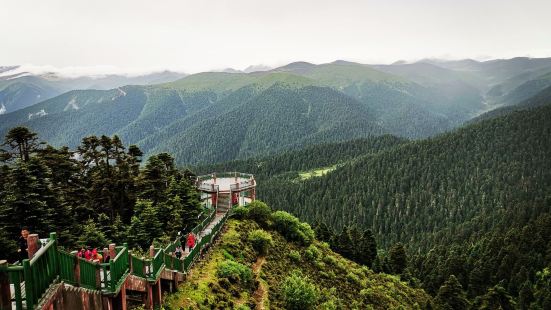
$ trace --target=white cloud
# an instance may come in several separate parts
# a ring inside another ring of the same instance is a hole
[[[155,72],[160,72],[169,69],[156,67],[148,68],[141,67],[127,68],[121,68],[114,66],[80,66],[58,67],[51,65],[44,65],[24,64],[18,66],[14,69],[0,73],[0,77],[10,76],[14,75],[21,76],[30,74],[35,75],[40,75],[53,74],[59,77],[68,78],[75,78],[84,76],[100,78],[110,74],[114,74],[128,76],[138,76]]]
[[[367,63],[388,63],[401,59],[416,59],[450,54],[453,58],[475,57],[488,54],[491,58],[523,55],[540,56],[551,56],[551,43],[549,39],[551,0],[508,1],[496,0],[464,0],[460,1],[424,0],[346,0],[340,1],[318,0],[284,0],[272,1],[234,0],[201,1],[183,0],[142,1],[138,0],[95,1],[53,0],[47,1],[20,0],[3,2],[0,12],[0,35],[3,47],[0,51],[0,60],[4,64],[48,64],[64,69],[67,75],[83,72],[124,72],[150,70],[157,68],[177,70],[189,73],[227,67],[241,69],[260,63],[273,66],[299,60],[319,63],[342,59]]]

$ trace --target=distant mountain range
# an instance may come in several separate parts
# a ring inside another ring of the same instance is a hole
[[[486,112],[504,106],[512,106],[551,85],[551,59],[514,58],[481,62],[471,60],[453,61],[425,60],[413,63],[400,62],[390,65],[370,65],[341,61],[318,65],[305,62],[297,62],[265,71],[251,68],[250,72],[208,72],[190,75],[170,82],[152,85],[112,86],[124,80],[111,77],[96,83],[97,87],[78,87],[83,88],[112,88],[105,90],[73,90],[57,95],[58,88],[52,87],[51,81],[43,77],[22,77],[0,80],[0,86],[15,80],[30,81],[21,84],[30,89],[39,89],[22,98],[56,96],[13,112],[4,103],[7,114],[0,116],[0,135],[16,125],[25,125],[40,133],[40,137],[56,145],[76,146],[85,135],[118,135],[127,143],[138,144],[148,155],[164,151],[173,152],[179,164],[195,164],[247,158],[324,142],[334,142],[387,134],[416,139],[435,135],[456,127]],[[152,84],[177,77],[171,71],[159,75],[135,78],[131,84]]]
[[[3,114],[15,111],[56,96],[68,91],[92,89],[106,90],[127,85],[147,85],[164,83],[176,80],[185,76],[186,74],[168,71],[157,72],[148,74],[131,76],[111,74],[96,76],[66,77],[55,72],[39,73],[26,72],[18,66],[5,66],[0,68],[0,114]]]

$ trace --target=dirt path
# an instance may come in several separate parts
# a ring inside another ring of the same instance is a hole
[[[252,266],[253,274],[254,272],[255,278],[259,284],[257,290],[253,293],[253,297],[255,301],[256,305],[255,309],[263,310],[265,309],[264,304],[267,297],[268,293],[265,282],[260,277],[260,273],[262,266],[266,260],[264,256],[260,256],[257,260]]]

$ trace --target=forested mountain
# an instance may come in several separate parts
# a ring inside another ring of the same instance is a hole
[[[0,116],[0,132],[5,134],[11,127],[23,124],[40,131],[43,137],[55,145],[77,145],[82,137],[91,134],[118,134],[131,143],[138,143],[148,155],[161,150],[176,150],[178,163],[212,162],[245,157],[292,148],[298,145],[351,139],[387,133],[408,137],[424,137],[446,130],[458,123],[453,111],[446,115],[431,108],[443,97],[414,82],[355,63],[336,62],[323,65],[296,63],[267,72],[239,73],[203,73],[189,76],[178,81],[157,86],[127,86],[105,91],[72,91],[22,110]],[[228,152],[219,152],[231,143],[234,149]],[[205,139],[212,140],[208,145],[204,144]],[[264,122],[259,131],[260,119]],[[234,132],[230,137],[225,136],[229,132]]]
[[[436,101],[432,100],[430,110],[450,115],[460,123],[470,118],[476,113],[485,108],[483,101],[483,94],[479,88],[479,84],[461,72],[448,69],[429,63],[421,62],[406,64],[380,65],[374,66],[376,69],[403,77],[422,85],[427,88],[427,97],[433,96],[441,98]]]
[[[515,104],[534,95],[540,90],[544,88],[545,80],[544,76],[551,72],[551,58],[539,58],[517,57],[510,59],[499,59],[484,61],[467,60],[453,61],[431,60],[422,60],[450,70],[462,75],[464,80],[468,81],[472,85],[477,87],[482,91],[482,95],[489,106],[499,106],[505,104]]]
[[[470,122],[478,122],[478,121],[497,117],[511,113],[517,111],[532,109],[540,106],[549,105],[551,96],[551,85],[530,98],[522,101],[516,104],[499,108],[485,113],[471,120]]]
[[[517,87],[507,94],[504,98],[504,104],[509,105],[514,105],[519,103],[532,97],[538,93],[551,85],[551,69],[550,67],[547,73],[525,82]]]
[[[63,92],[53,85],[35,77],[29,77],[25,76],[17,79],[0,79],[0,115],[15,111],[25,107],[30,106],[39,102],[53,97]]]
[[[383,144],[381,138],[315,147],[270,158],[256,159],[200,168],[201,172],[233,167],[259,174],[259,196],[277,209],[289,211],[311,223],[321,222],[327,224],[337,237],[344,226],[352,226],[372,230],[380,247],[387,249],[397,242],[402,242],[408,250],[412,274],[420,279],[424,288],[433,294],[453,274],[472,300],[498,285],[526,308],[526,294],[544,273],[536,274],[551,264],[551,196],[551,160],[551,106],[542,104],[541,100],[550,101],[543,93],[530,102],[542,106],[479,122],[429,140]],[[343,150],[343,162],[336,158],[331,151]],[[312,169],[326,171],[326,175],[311,173]]]
[[[94,76],[67,77],[55,72],[39,73],[26,72],[24,68],[18,66],[12,66],[8,67],[0,67],[0,114],[9,113],[35,104],[72,90],[82,90],[91,89],[106,90],[127,85],[145,85],[165,83],[173,81],[183,77],[186,74],[166,71],[134,76],[117,75],[113,74]]]
[[[464,61],[460,62],[427,62],[373,66],[343,61],[317,65],[304,62],[298,62],[270,70],[247,73],[210,72],[195,74],[173,82],[157,85],[120,87],[109,90],[87,90],[71,91],[23,109],[0,116],[0,135],[16,125],[24,125],[40,132],[43,138],[56,146],[66,145],[75,147],[85,135],[118,135],[130,143],[139,145],[147,156],[164,151],[174,152],[177,163],[181,165],[211,163],[269,154],[314,144],[347,140],[385,134],[408,138],[420,138],[432,136],[459,126],[473,117],[498,105],[484,103],[488,96],[485,92],[493,85],[520,75],[526,76],[518,83],[528,83],[534,72],[544,70],[549,62],[547,59],[512,59],[489,62]]]

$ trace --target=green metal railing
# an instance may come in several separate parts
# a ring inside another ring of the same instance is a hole
[[[14,265],[3,267],[2,272],[7,272],[14,291],[11,301],[15,301],[16,309],[34,309],[43,295],[54,282],[63,281],[69,284],[95,290],[99,290],[108,294],[117,294],[129,273],[141,278],[156,282],[160,277],[164,268],[186,273],[190,270],[204,248],[208,246],[218,234],[229,216],[230,212],[225,213],[223,217],[214,225],[208,234],[201,236],[205,228],[216,219],[216,210],[212,210],[207,217],[192,229],[193,233],[200,237],[194,248],[183,259],[179,259],[174,256],[174,251],[177,246],[181,246],[183,241],[178,238],[164,248],[156,248],[154,257],[150,259],[130,255],[127,244],[116,248],[116,257],[107,263],[100,264],[80,258],[57,247],[56,233],[51,233],[49,241],[46,245],[39,249],[31,260],[23,260],[22,266]],[[132,264],[132,271],[130,272],[130,264]]]
[[[101,289],[101,285],[99,282],[100,273],[101,265],[93,262],[88,261],[85,259],[77,257],[80,271],[79,275],[80,277],[80,286],[90,289],[96,290]]]
[[[119,291],[126,277],[129,273],[129,263],[128,248],[126,243],[123,248],[119,250],[119,251],[115,258],[109,261],[110,276],[109,287],[109,291],[115,293]]]
[[[138,277],[145,278],[148,276],[146,271],[146,267],[150,265],[152,261],[145,259],[141,258],[133,255],[131,255],[132,267],[132,274]]]
[[[160,277],[161,272],[164,267],[164,252],[159,248],[160,249],[155,249],[155,253],[156,253],[151,263],[151,271],[150,280],[155,280],[159,278],[157,277]]]
[[[74,285],[78,284],[77,279],[75,272],[75,266],[78,262],[78,258],[77,256],[66,252],[62,250],[58,250],[58,254],[60,271],[60,277],[65,281],[70,284]]]
[[[198,235],[202,230],[203,232],[204,228],[210,224],[215,217],[216,215],[216,211],[214,208],[209,215],[202,221],[191,230],[192,233],[196,235]]]
[[[26,300],[26,296],[24,295],[25,291],[24,281],[23,266],[9,266],[7,269],[8,276],[11,284],[13,284],[14,288],[14,295],[10,297],[12,302],[15,301],[16,305],[16,309],[23,309],[23,301]]]
[[[51,232],[50,237],[50,241],[43,247],[38,250],[34,257],[30,260],[27,259],[23,260],[23,273],[25,281],[25,287],[26,303],[27,309],[32,309],[53,282],[57,280],[59,275],[59,270],[57,260],[57,247],[56,234]]]

